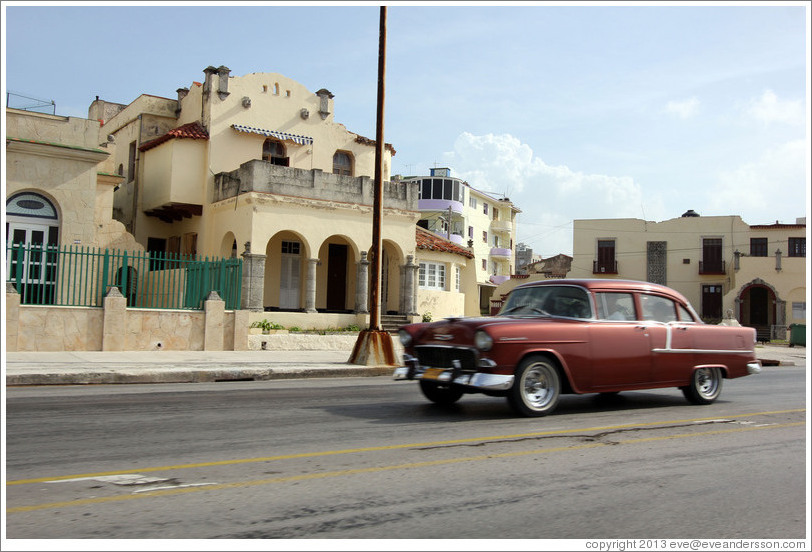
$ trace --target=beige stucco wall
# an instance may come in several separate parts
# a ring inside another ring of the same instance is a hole
[[[206,181],[205,164],[207,145],[206,140],[188,139],[175,139],[140,153],[143,159],[143,196],[141,200],[141,209],[146,210],[157,208],[167,203],[184,203],[202,205],[206,199],[205,191],[201,183]]]
[[[323,119],[319,113],[320,98],[301,84],[278,73],[253,73],[241,76],[229,76],[228,81],[228,96],[221,100],[218,94],[219,76],[213,75],[209,107],[210,112],[203,116],[210,124],[211,170],[214,174],[235,169],[244,162],[261,157],[264,136],[241,133],[230,127],[235,124],[311,137],[313,145],[301,145],[290,142],[284,144],[293,166],[308,169],[320,169],[331,174],[333,156],[336,150],[349,151],[354,158],[354,176],[374,176],[374,148],[356,143],[354,133],[348,131],[344,125],[335,122],[335,101],[328,99],[328,115]],[[181,103],[179,125],[199,120],[203,87],[193,86]],[[388,180],[391,163],[391,151],[384,149],[384,180]],[[250,98],[250,107],[243,107],[243,98]],[[303,108],[310,114],[305,120],[300,114]]]

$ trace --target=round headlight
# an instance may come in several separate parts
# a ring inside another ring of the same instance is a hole
[[[484,331],[480,330],[475,333],[474,340],[475,346],[482,351],[486,351],[490,350],[493,344],[493,340],[491,336]]]
[[[410,346],[412,342],[412,336],[405,330],[401,328],[398,332],[399,339],[402,345],[406,347]]]

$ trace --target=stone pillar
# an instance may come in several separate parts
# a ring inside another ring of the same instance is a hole
[[[414,261],[414,255],[407,255],[407,261],[403,268],[403,292],[401,312],[407,315],[412,316],[416,315],[417,301],[416,297],[417,271],[419,267]]]
[[[775,312],[776,316],[775,325],[780,326],[786,326],[786,301],[781,300],[776,297],[775,303],[776,307]]]
[[[356,291],[355,314],[365,314],[369,313],[368,305],[369,301],[369,291],[368,268],[370,263],[367,259],[367,251],[361,251],[361,259],[357,266]]]
[[[245,246],[245,250],[242,254],[244,260],[242,282],[242,291],[241,308],[252,311],[263,311],[264,281],[264,276],[266,255],[253,254],[250,250],[250,242],[246,242]]]
[[[204,329],[203,350],[208,351],[222,351],[224,342],[223,330],[224,332],[225,304],[216,291],[211,291],[204,303]]]
[[[8,282],[6,284],[6,333],[5,346],[7,352],[13,352],[17,351],[20,303],[20,296],[12,283]]]
[[[121,351],[126,350],[127,336],[127,322],[126,299],[121,293],[118,287],[112,286],[109,290],[104,299],[104,304],[102,344],[102,351]]]
[[[317,311],[315,307],[316,299],[316,270],[320,259],[308,259],[308,263],[306,279],[305,310],[306,313],[316,313]]]

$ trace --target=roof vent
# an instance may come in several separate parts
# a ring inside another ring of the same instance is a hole
[[[690,209],[680,216],[685,217],[699,217],[700,215],[694,211],[695,210]]]

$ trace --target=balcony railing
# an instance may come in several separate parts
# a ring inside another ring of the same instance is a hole
[[[722,260],[710,262],[700,261],[699,264],[699,274],[708,275],[722,275],[726,274],[726,262]]]
[[[593,274],[618,274],[618,265],[617,261],[601,262],[597,261],[593,261]]]
[[[509,259],[512,255],[511,249],[494,247],[490,251],[490,256],[495,257]]]

